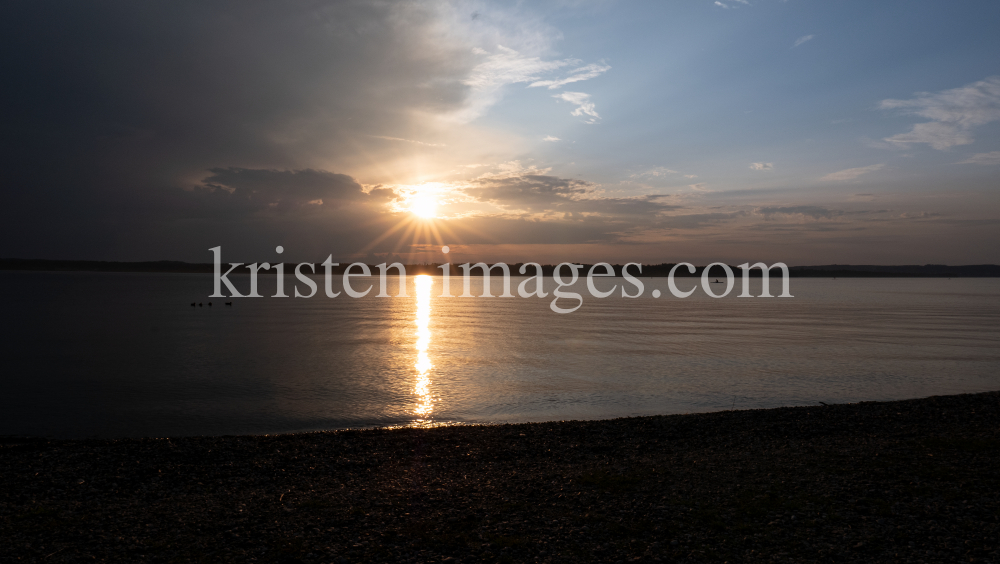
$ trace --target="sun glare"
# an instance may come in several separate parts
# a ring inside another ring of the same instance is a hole
[[[417,195],[412,200],[409,207],[409,211],[419,217],[426,219],[434,218],[436,216],[437,208],[437,202],[432,195]]]
[[[429,372],[433,367],[428,352],[431,336],[429,327],[431,307],[431,291],[433,284],[433,277],[426,275],[417,275],[415,279],[417,294],[417,309],[416,314],[417,336],[416,347],[418,354],[415,367],[418,371],[414,393],[418,398],[415,413],[422,418],[416,423],[420,423],[428,419],[433,411],[433,397],[429,390],[430,383]]]

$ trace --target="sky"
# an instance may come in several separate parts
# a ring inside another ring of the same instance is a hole
[[[211,247],[223,246],[223,261],[366,261],[645,262],[835,264],[1000,264],[1000,3],[991,1],[711,0],[508,2],[429,1],[425,2],[75,2],[40,1],[0,3],[0,191],[0,258],[212,261]]]

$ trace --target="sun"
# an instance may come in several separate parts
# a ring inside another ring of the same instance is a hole
[[[429,219],[436,217],[438,203],[431,194],[420,194],[413,197],[409,206],[409,211],[420,218]]]

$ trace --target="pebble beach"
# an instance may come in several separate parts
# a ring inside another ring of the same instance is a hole
[[[0,437],[0,562],[239,562],[320,564],[353,562],[612,562],[1000,562],[1000,391],[897,401],[583,421],[452,427],[346,430],[282,435],[85,440]]]

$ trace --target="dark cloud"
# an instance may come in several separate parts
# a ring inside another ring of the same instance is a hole
[[[323,171],[308,169],[296,171],[289,171],[231,168],[217,168],[210,171],[212,175],[203,181],[202,189],[196,191],[200,194],[210,194],[212,198],[223,200],[225,205],[250,211],[273,210],[279,212],[287,212],[313,206],[337,207],[344,201],[356,201],[368,198],[361,185],[350,176]]]
[[[767,206],[755,208],[754,213],[761,215],[766,219],[771,219],[775,216],[781,215],[785,216],[792,215],[801,215],[815,219],[830,219],[836,216],[843,215],[844,212],[837,210],[833,210],[818,206]]]
[[[724,222],[735,220],[749,215],[746,211],[724,212],[692,214],[688,214],[665,216],[658,222],[657,226],[662,228],[675,229],[695,229]]]
[[[847,216],[870,216],[887,213],[891,211],[887,209],[869,210],[846,210],[832,209],[820,206],[806,205],[800,206],[766,206],[758,207],[753,210],[755,214],[763,216],[765,220],[771,220],[778,216],[800,216],[807,217],[818,220],[823,219],[830,219]]]
[[[794,223],[790,224],[782,223],[763,223],[753,224],[746,227],[747,232],[751,231],[767,233],[789,233],[794,234],[830,232],[849,232],[864,231],[870,228],[863,225],[853,224],[849,223],[823,222],[810,222],[806,223]]]
[[[525,174],[499,178],[484,178],[473,181],[473,186],[465,189],[465,193],[481,201],[488,202],[511,208],[532,211],[549,211],[572,202],[572,197],[584,195],[591,191],[591,184],[583,181],[566,179],[538,174]]]
[[[685,207],[664,202],[671,196],[665,195],[645,195],[631,198],[596,198],[577,200],[574,204],[575,211],[596,213],[612,216],[642,216],[655,217],[664,212],[683,209]]]
[[[547,212],[561,214],[568,214],[567,218],[580,218],[583,213],[612,217],[620,215],[652,217],[659,213],[682,208],[665,202],[669,195],[649,195],[630,198],[609,198],[597,196],[593,184],[581,180],[567,179],[541,174],[522,174],[499,177],[486,177],[474,180],[471,187],[465,188],[464,192],[480,201],[491,203],[510,210],[522,210],[533,213]]]
[[[433,15],[417,6],[380,2],[211,2],[98,3],[86,6],[72,2],[4,4],[2,22],[5,77],[17,87],[3,89],[4,101],[14,104],[13,123],[36,132],[43,128],[101,139],[122,138],[170,143],[182,140],[194,149],[220,149],[219,142],[235,146],[242,157],[248,148],[266,149],[268,159],[277,148],[301,150],[305,143],[350,137],[353,120],[367,129],[404,119],[409,110],[435,111],[460,106],[467,88],[460,83],[470,58],[444,43],[430,44],[425,32]]]
[[[284,211],[310,208],[309,201],[330,198],[339,202],[388,201],[393,193],[380,188],[365,197],[354,179],[305,169],[349,170],[373,159],[358,139],[409,129],[420,116],[456,110],[464,105],[469,88],[461,82],[475,61],[467,46],[442,36],[431,4],[385,2],[201,2],[183,1],[138,3],[12,2],[0,4],[0,122],[0,157],[4,172],[0,184],[6,202],[0,211],[0,255],[54,258],[195,258],[221,227],[189,224],[189,219],[205,213],[239,215],[272,204]]]
[[[1000,225],[1000,219],[986,218],[988,219],[936,219],[935,222],[943,224],[970,227],[979,227]]]

